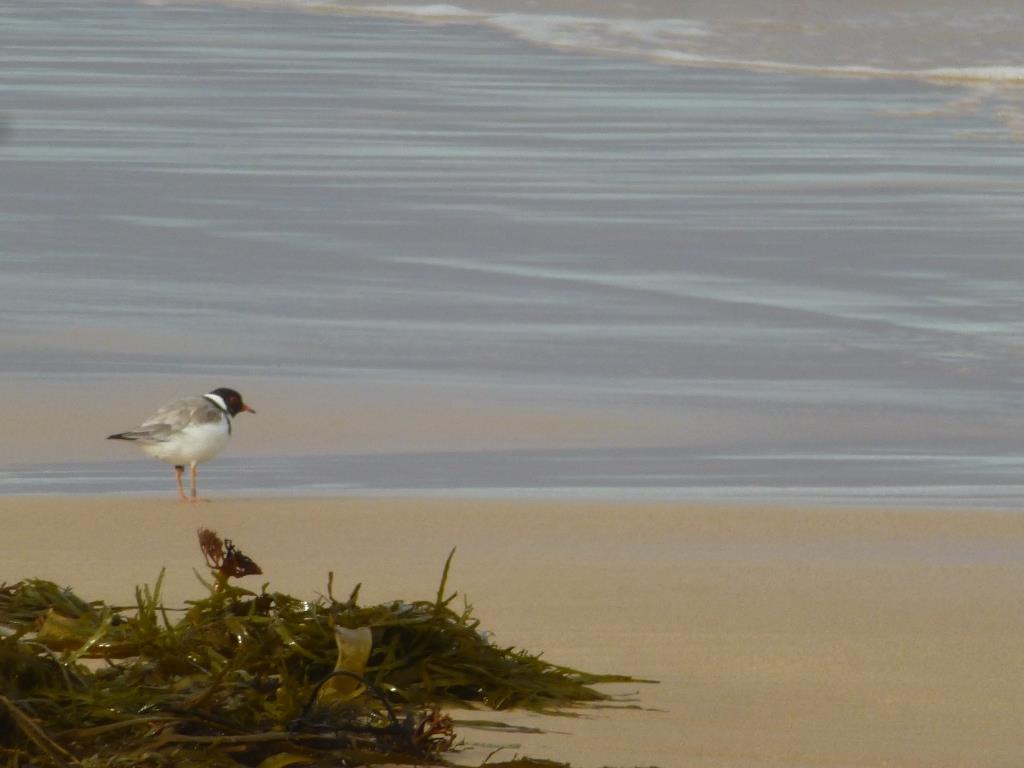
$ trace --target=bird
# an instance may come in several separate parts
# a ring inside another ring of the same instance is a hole
[[[232,418],[242,412],[256,413],[236,390],[221,387],[202,395],[180,399],[161,408],[135,428],[124,432],[109,435],[107,439],[135,442],[147,455],[174,465],[179,496],[183,502],[195,502],[200,500],[197,495],[197,465],[213,458],[226,446],[232,431]],[[191,497],[185,494],[182,478],[186,464],[190,467]]]

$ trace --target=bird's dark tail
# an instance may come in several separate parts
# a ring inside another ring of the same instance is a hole
[[[106,438],[108,439],[115,440],[120,440],[133,441],[138,439],[138,434],[131,432],[125,432],[111,435]]]

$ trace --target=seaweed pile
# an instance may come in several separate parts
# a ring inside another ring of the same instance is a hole
[[[257,593],[237,586],[230,579],[262,573],[258,565],[228,542],[203,528],[198,537],[213,579],[200,579],[209,594],[177,611],[162,606],[162,572],[153,587],[136,588],[136,605],[122,608],[84,599],[48,581],[30,579],[0,587],[0,767],[86,766],[96,768],[139,766],[215,768],[307,766],[357,766],[385,762],[445,764],[444,754],[456,745],[454,723],[441,706],[550,709],[609,698],[593,684],[636,681],[624,676],[591,674],[548,663],[533,653],[493,644],[481,630],[468,604],[456,611],[446,586],[453,553],[449,555],[434,599],[361,606],[358,584],[344,600],[335,599],[331,574],[326,594],[309,601],[263,588]],[[515,765],[551,764],[524,760]]]

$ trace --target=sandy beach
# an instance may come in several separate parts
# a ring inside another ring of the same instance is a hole
[[[167,606],[201,595],[196,529],[204,525],[231,539],[262,566],[270,588],[300,596],[362,584],[363,601],[433,598],[447,553],[457,547],[451,581],[498,643],[541,652],[554,663],[660,681],[610,690],[635,707],[588,709],[571,718],[509,713],[502,718],[541,730],[510,735],[464,727],[466,764],[519,753],[589,768],[1018,768],[1024,764],[1024,558],[1020,245],[1024,180],[1019,8],[1010,3],[867,2],[759,3],[466,0],[468,15],[448,4],[417,3],[383,16],[357,2],[56,0],[0,4],[0,565],[0,583],[36,576],[72,586],[82,597],[127,605],[165,569]],[[228,450],[199,473],[207,504],[179,505],[171,471],[105,436],[131,428],[163,403],[223,386],[237,388],[260,415],[239,419]]]
[[[576,719],[515,713],[504,719],[547,732],[507,736],[465,728],[466,762],[480,761],[499,744],[516,753],[571,762],[576,766],[889,766],[893,767],[1018,766],[1024,756],[1021,735],[1024,689],[1016,672],[1024,661],[1024,619],[1019,592],[1023,577],[1024,518],[1019,515],[968,511],[910,511],[392,499],[229,499],[191,506],[157,498],[7,497],[0,499],[0,581],[37,576],[73,586],[83,597],[130,604],[135,584],[150,583],[166,568],[166,604],[176,605],[200,592],[192,570],[203,566],[195,542],[195,528],[206,525],[229,537],[261,564],[272,589],[312,596],[325,590],[329,570],[338,593],[361,581],[363,601],[432,597],[447,551],[458,547],[450,584],[468,599],[497,642],[543,652],[548,660],[586,669],[658,679],[659,685],[621,686],[614,692],[633,695],[641,709],[589,709]]]

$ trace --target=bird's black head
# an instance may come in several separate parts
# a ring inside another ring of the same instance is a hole
[[[218,396],[224,403],[230,416],[234,416],[243,411],[256,412],[244,402],[239,392],[229,388],[219,388],[207,393]]]

